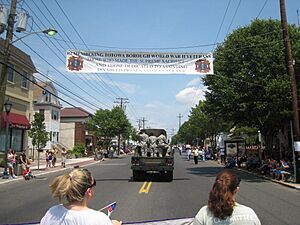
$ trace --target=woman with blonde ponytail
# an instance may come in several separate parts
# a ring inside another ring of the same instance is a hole
[[[236,195],[239,190],[239,186],[240,180],[232,171],[222,170],[217,176],[209,195],[208,205],[201,208],[194,219],[193,225],[261,225],[260,221],[257,216],[253,209],[243,205],[236,203]]]
[[[99,211],[94,210],[89,208],[88,204],[94,195],[94,188],[96,185],[96,181],[91,174],[87,169],[76,169],[68,173],[60,176],[54,179],[50,186],[52,193],[53,197],[57,197],[62,204],[56,205],[50,208],[46,213],[42,219],[40,225],[59,225],[61,224],[66,225],[120,225],[123,223],[116,220],[112,220],[105,214]]]

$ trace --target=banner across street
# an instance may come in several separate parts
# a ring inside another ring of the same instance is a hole
[[[66,58],[66,71],[74,73],[115,73],[138,74],[188,74],[192,75],[213,74],[213,57],[212,53],[186,53],[164,52],[114,52],[92,51],[72,50],[68,50]]]

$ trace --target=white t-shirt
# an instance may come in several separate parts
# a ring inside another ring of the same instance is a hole
[[[250,208],[246,206],[239,204],[236,203],[235,207],[234,207],[232,215],[222,220],[213,216],[213,215],[209,210],[207,206],[202,207],[195,217],[193,223],[193,225],[261,225],[260,221],[255,212]]]
[[[107,215],[99,211],[93,210],[94,209],[78,210],[70,210],[66,208],[61,204],[60,205],[56,205],[50,208],[46,213],[42,219],[40,223],[40,225],[112,225],[111,221]]]

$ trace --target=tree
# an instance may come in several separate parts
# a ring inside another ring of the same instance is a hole
[[[267,143],[267,147],[272,144],[273,138],[278,131],[291,118],[292,106],[292,98],[290,84],[290,78],[287,73],[285,62],[284,47],[282,39],[282,30],[280,21],[276,20],[257,20],[253,21],[250,25],[238,29],[228,36],[224,43],[218,46],[214,54],[215,60],[214,67],[215,75],[204,77],[204,83],[208,88],[206,98],[210,105],[215,106],[224,117],[235,125],[253,127],[260,130]],[[296,68],[299,68],[300,53],[299,49],[300,45],[299,39],[300,35],[295,26],[290,26],[289,29],[296,62]]]
[[[49,131],[48,133],[45,129],[44,117],[43,114],[37,113],[34,114],[34,119],[31,123],[31,127],[28,133],[29,137],[32,138],[32,142],[33,148],[33,150],[35,146],[38,151],[38,170],[39,168],[39,154],[46,145],[46,144],[49,139]]]
[[[188,123],[184,124],[184,126],[179,130],[177,139],[192,144],[204,144],[204,140],[209,137],[212,147],[216,147],[216,137],[220,132],[229,130],[231,122],[230,124],[227,120],[225,123],[225,119],[222,114],[220,114],[217,107],[209,105],[207,101],[199,101],[199,104],[192,108],[189,118]]]
[[[108,147],[109,142],[110,142],[113,137],[118,136],[119,138],[119,144],[120,142],[121,137],[128,138],[130,134],[131,128],[132,127],[124,111],[121,107],[117,106],[118,107],[115,107],[111,110],[103,109],[97,110],[94,116],[89,120],[87,125],[90,130],[94,131],[96,135],[102,138],[102,140],[107,140],[104,147]]]

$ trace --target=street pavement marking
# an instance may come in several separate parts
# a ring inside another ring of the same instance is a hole
[[[139,189],[139,194],[146,193],[144,194],[148,194],[148,193],[152,184],[152,182],[144,182],[144,183],[140,190]]]

